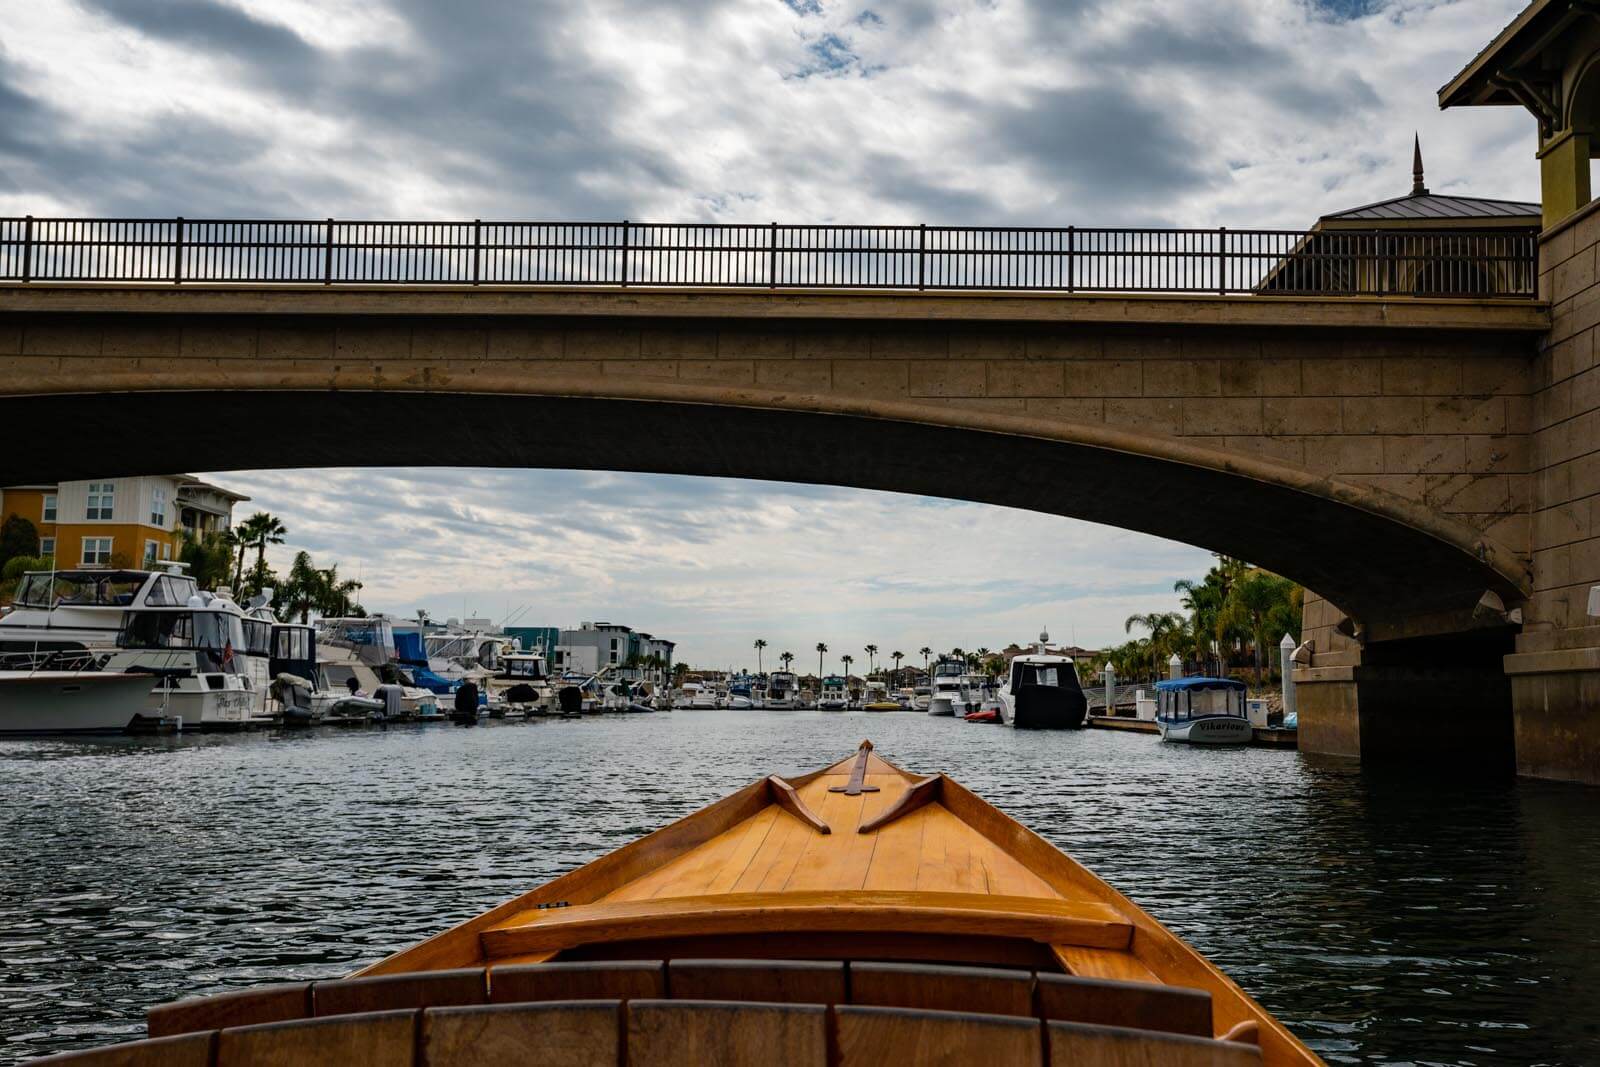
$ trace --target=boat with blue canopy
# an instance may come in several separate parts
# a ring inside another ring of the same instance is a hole
[[[1167,741],[1197,744],[1243,744],[1252,741],[1253,730],[1246,713],[1246,685],[1236,680],[1210,677],[1188,677],[1159,681],[1156,686],[1158,702],[1156,721],[1161,737]]]

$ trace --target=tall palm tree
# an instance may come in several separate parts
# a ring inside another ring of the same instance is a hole
[[[266,512],[257,512],[245,520],[240,526],[241,548],[256,548],[258,556],[255,572],[259,582],[265,574],[265,549],[270,544],[275,545],[283,543],[287,530],[280,519]]]
[[[868,674],[870,676],[874,668],[874,658],[879,650],[875,644],[869,644],[864,647],[864,651],[867,653],[869,660],[869,667]]]
[[[234,561],[234,572],[232,591],[236,597],[240,595],[243,572],[245,550],[252,543],[249,531],[249,520],[245,520],[238,526],[228,530],[224,536]]]
[[[796,657],[792,652],[785,651],[780,657],[781,662],[784,664],[785,671],[789,670],[790,665]]]
[[[900,668],[900,663],[904,656],[902,652],[898,651],[891,652],[891,659],[893,659],[895,664],[895,669],[896,681],[898,681],[898,672]]]
[[[768,642],[763,639],[755,639],[754,646],[758,656],[758,674],[763,673],[762,668],[762,651],[768,646]]]
[[[925,664],[925,674],[930,670],[929,661],[932,651],[930,647],[924,645],[918,652],[924,656]]]
[[[840,657],[844,668],[845,677],[848,683],[850,673],[850,669],[853,659],[848,653]]]
[[[819,642],[816,646],[816,650],[819,655],[819,669],[818,676],[820,681],[823,671],[823,657],[828,650],[828,646],[824,643]]]

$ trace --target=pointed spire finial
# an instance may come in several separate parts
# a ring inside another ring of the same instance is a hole
[[[1420,134],[1414,134],[1413,183],[1411,195],[1426,195],[1429,191],[1424,183],[1424,171],[1420,147]]]

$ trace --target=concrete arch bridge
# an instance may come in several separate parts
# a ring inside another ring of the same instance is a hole
[[[1535,594],[1532,434],[1538,347],[1551,325],[1547,307],[1529,299],[1358,298],[745,290],[249,285],[39,285],[0,287],[0,408],[9,446],[0,452],[0,484],[177,469],[451,464],[615,469],[828,483],[967,499],[1083,518],[1235,554],[1299,580],[1311,590],[1304,630],[1315,656],[1301,673],[1304,747],[1380,760],[1434,757],[1440,748],[1508,766],[1517,743],[1504,657],[1514,651],[1517,611]]]

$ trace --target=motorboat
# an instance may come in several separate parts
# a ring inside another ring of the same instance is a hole
[[[967,695],[966,712],[977,711],[983,707],[985,699],[991,688],[991,681],[985,674],[969,673],[963,676],[962,683]]]
[[[789,671],[776,671],[769,674],[765,708],[769,710],[792,710],[799,707],[799,689],[797,676]]]
[[[55,651],[35,654],[11,653],[0,655],[0,735],[113,734],[138,731],[150,722],[148,700],[151,690],[150,675],[110,672],[99,669],[100,653]]]
[[[915,689],[908,687],[904,687],[896,690],[894,698],[900,705],[903,710],[914,710]]]
[[[987,706],[974,711],[967,712],[962,717],[966,722],[990,724],[1002,724],[998,704]]]
[[[684,688],[690,689],[690,709],[695,710],[717,710],[720,706],[716,689],[709,685],[691,683]]]
[[[523,715],[540,714],[556,709],[556,702],[544,655],[536,652],[514,651],[500,655],[500,673],[488,681],[489,703],[493,706],[503,706],[509,710],[520,710]]]
[[[849,705],[847,682],[843,676],[831,675],[824,678],[821,684],[821,690],[816,703],[816,709],[824,711],[845,711]]]
[[[942,717],[966,714],[968,695],[964,680],[966,667],[963,662],[952,657],[941,657],[933,666],[931,693],[927,714]]]
[[[238,650],[244,647],[243,611],[229,598],[198,591],[183,605],[158,605],[149,602],[126,611],[117,638],[117,648],[104,659],[103,670],[125,673],[142,673],[150,677],[153,686],[145,702],[146,711],[155,715],[180,717],[183,730],[241,729],[251,725],[256,696],[243,675],[244,661]]]
[[[926,712],[930,711],[933,691],[931,686],[917,686],[913,688],[912,709],[916,711]]]
[[[753,677],[750,683],[750,690],[749,694],[752,709],[761,710],[766,708],[768,695],[768,682],[765,676],[758,675]]]
[[[397,654],[392,620],[382,614],[370,616],[322,618],[315,623],[315,648],[325,688],[331,692],[324,702],[325,706],[350,694],[372,700],[379,685],[396,683],[402,687],[402,717],[433,720],[443,714],[437,710],[438,694],[431,688],[417,684]],[[483,690],[485,683],[475,675],[472,680]],[[368,711],[379,712],[378,708],[369,706]]]
[[[199,592],[195,580],[184,573],[184,563],[170,563],[162,571],[88,568],[25,572],[18,581],[11,610],[0,616],[0,654],[62,651],[105,650],[115,648],[128,610],[180,608]]]
[[[1319,1058],[1215,964],[1073,858],[942,773],[914,774],[884,759],[867,743],[838,763],[793,776],[768,775],[665,827],[350,975],[226,992],[150,1008],[146,1042],[66,1055],[66,1067],[189,1061],[201,1063],[498,1062],[873,1065],[896,1064],[1055,1064],[1315,1067]],[[533,856],[528,864],[548,868],[552,857]]]
[[[867,681],[862,702],[862,710],[874,712],[887,711],[901,711],[901,705],[890,696],[887,685],[880,681]]]
[[[1156,724],[1163,740],[1172,742],[1213,745],[1247,744],[1253,740],[1254,730],[1247,717],[1246,703],[1247,687],[1236,680],[1208,677],[1186,677],[1156,682],[1157,702]]]
[[[1071,658],[1040,653],[1017,655],[1011,662],[1006,679],[998,694],[999,715],[1005,724],[1020,728],[1060,729],[1082,726],[1086,715],[1087,702],[1080,685],[1074,662]]]

